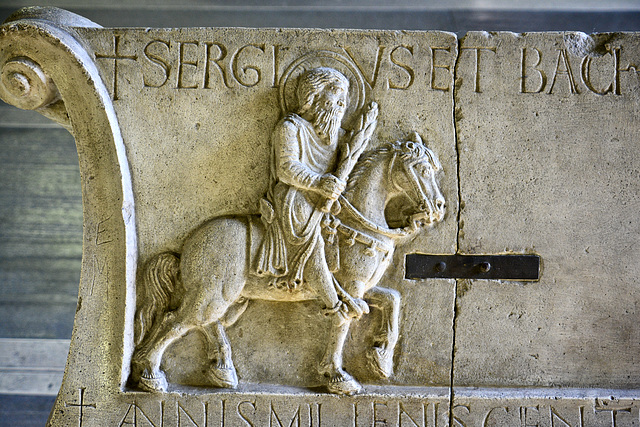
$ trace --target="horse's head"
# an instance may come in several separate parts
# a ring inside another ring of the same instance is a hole
[[[384,223],[393,228],[403,228],[409,232],[416,231],[419,226],[434,224],[443,219],[445,212],[445,200],[438,186],[438,180],[442,167],[434,152],[426,147],[417,133],[414,133],[411,140],[383,144],[375,149],[363,154],[351,174],[347,188],[344,194],[346,200],[365,217],[379,225]]]
[[[442,167],[435,153],[425,145],[419,135],[415,131],[409,141],[400,141],[393,143],[393,156],[390,161],[387,177],[390,184],[396,195],[401,196],[410,201],[409,206],[402,207],[402,213],[409,217],[409,225],[413,227],[421,225],[430,225],[443,219],[445,212],[445,200],[438,185],[438,177]]]

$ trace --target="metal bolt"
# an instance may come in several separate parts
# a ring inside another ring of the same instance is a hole
[[[488,262],[483,262],[479,264],[480,271],[483,273],[485,273],[489,272],[491,268],[491,264]]]
[[[441,261],[435,264],[434,268],[436,272],[443,272],[446,268],[446,263]]]

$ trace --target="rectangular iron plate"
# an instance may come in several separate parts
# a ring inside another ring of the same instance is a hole
[[[405,262],[406,271],[405,278],[410,279],[442,278],[451,279],[484,279],[526,281],[538,281],[540,277],[540,256],[536,255],[441,255],[407,254]]]

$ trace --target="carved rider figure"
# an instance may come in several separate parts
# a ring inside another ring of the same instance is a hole
[[[271,283],[278,287],[294,289],[303,282],[317,293],[328,313],[339,312],[346,316],[354,316],[354,312],[362,313],[364,301],[338,297],[339,286],[329,268],[325,256],[325,245],[321,232],[321,220],[325,214],[319,207],[327,200],[335,201],[345,189],[346,182],[334,175],[343,133],[341,125],[347,106],[349,82],[345,76],[331,68],[321,67],[306,71],[300,77],[296,92],[299,108],[297,112],[288,114],[276,125],[272,135],[272,150],[270,170],[270,186],[266,196],[261,202],[262,218],[266,226],[266,235],[258,254],[256,269],[258,275],[272,278]]]

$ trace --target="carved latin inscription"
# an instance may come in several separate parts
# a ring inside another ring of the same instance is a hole
[[[448,402],[429,399],[410,398],[404,399],[366,398],[356,402],[316,401],[291,397],[285,400],[248,397],[236,399],[194,398],[150,402],[134,401],[120,407],[117,426],[193,427],[219,426],[322,427],[338,426],[355,427],[385,426],[390,427],[444,427],[450,410]],[[574,427],[604,426],[617,427],[634,425],[639,414],[637,405],[633,403],[617,405],[609,408],[599,398],[593,403],[578,401],[571,404],[545,403],[520,404],[504,402],[496,406],[478,407],[472,404],[457,404],[452,407],[452,426],[463,427],[517,426]]]
[[[119,76],[121,64],[136,65],[141,86],[148,89],[168,87],[176,89],[252,88],[262,86],[277,88],[283,72],[283,59],[287,53],[287,46],[257,42],[234,46],[212,40],[177,40],[169,38],[159,38],[143,42],[128,43],[125,51],[122,46],[124,35],[113,35],[113,53],[96,53],[96,59],[111,61],[111,90],[115,101],[121,96],[122,80]],[[448,92],[454,75],[452,62],[457,61],[457,67],[469,67],[473,76],[471,82],[462,84],[472,84],[474,93],[483,93],[483,74],[489,72],[486,64],[507,53],[492,45],[462,45],[457,56],[449,46],[430,46],[427,51],[419,54],[415,44],[379,45],[374,50],[362,51],[353,46],[341,46],[336,53],[344,55],[359,72],[369,88],[381,88],[385,90],[409,90],[416,82],[416,61],[428,61],[430,73],[424,89]],[[580,94],[586,92],[602,95],[612,94],[619,95],[625,90],[623,76],[637,73],[637,67],[632,58],[626,58],[622,46],[607,45],[604,55],[587,55],[578,56],[567,48],[561,48],[551,51],[533,45],[519,48],[519,67],[513,67],[513,78],[518,80],[517,90],[524,94]],[[128,84],[135,85],[137,79],[127,78]]]
[[[566,49],[558,49],[554,54],[546,53],[535,47],[523,47],[521,51],[520,84],[520,93],[539,93],[554,94],[560,91],[576,95],[582,93],[581,85],[589,92],[600,95],[614,94],[622,95],[622,73],[637,74],[638,70],[636,64],[630,62],[624,66],[621,59],[623,55],[622,47],[608,47],[605,55],[598,57],[588,55],[581,57],[574,56]],[[600,74],[598,78],[593,76]]]
[[[144,43],[134,42],[127,43],[126,53],[123,53],[122,43],[124,35],[114,35],[113,40],[113,53],[96,53],[96,59],[112,61],[110,76],[112,97],[116,100],[120,99],[122,82],[120,67],[124,60],[136,67],[143,88],[157,88],[170,87],[176,89],[250,88],[267,85],[277,87],[282,71],[282,58],[288,47],[276,44],[252,43],[239,46],[230,46],[222,42],[209,40],[176,40],[168,38],[157,38]],[[339,49],[358,69],[371,89],[382,85],[384,89],[406,90],[412,87],[416,79],[415,70],[417,58],[415,45],[379,45],[375,51],[361,52],[350,46],[344,46]],[[451,48],[434,46],[432,50],[432,79],[428,90],[446,90],[446,84],[452,77],[449,54]],[[128,77],[127,84],[135,84],[136,79]]]

